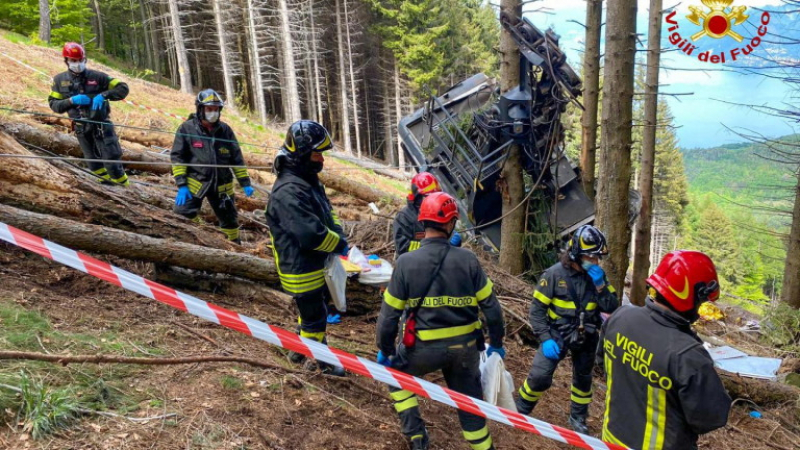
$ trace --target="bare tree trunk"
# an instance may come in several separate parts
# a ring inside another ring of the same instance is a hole
[[[266,106],[262,77],[260,55],[255,25],[255,17],[256,12],[253,6],[253,0],[247,0],[248,28],[248,32],[250,48],[251,62],[253,66],[252,75],[252,85],[254,97],[254,105],[259,115],[260,121],[262,125],[266,125],[267,121]]]
[[[103,23],[103,19],[98,1],[99,0],[93,0],[94,7],[96,16],[97,30],[97,46],[98,50],[103,51],[105,50],[105,39]]]
[[[236,110],[235,99],[235,92],[232,73],[229,60],[225,26],[224,23],[222,10],[220,6],[220,0],[212,0],[219,45],[220,49],[220,56],[222,64],[224,85],[226,98],[226,106],[232,110]]]
[[[301,119],[300,104],[297,73],[295,63],[292,33],[290,27],[290,18],[287,0],[278,0],[281,29],[281,37],[283,60],[283,69],[284,79],[283,94],[287,97],[285,103],[287,107],[285,114],[286,120],[291,123]]]
[[[405,166],[405,157],[401,142],[399,135],[399,122],[403,115],[402,112],[401,93],[400,74],[399,64],[395,57],[394,64],[394,73],[395,95],[395,121],[394,126],[397,139],[397,163],[401,172],[405,173],[407,169]]]
[[[583,66],[584,72],[584,90],[583,94],[584,110],[582,117],[582,140],[581,163],[583,185],[585,193],[593,200],[595,196],[595,177],[599,97],[600,51],[602,12],[602,0],[587,0],[585,49]]]
[[[514,275],[518,275],[524,271],[523,242],[525,227],[525,214],[526,208],[520,206],[524,199],[524,183],[520,158],[520,147],[515,145],[510,147],[508,158],[504,164],[502,173],[498,184],[502,197],[501,247],[499,264],[502,269]],[[501,92],[506,92],[520,84],[520,57],[518,47],[505,27],[501,33],[500,52],[502,56],[501,67]],[[521,0],[501,0],[501,13],[514,20],[521,17]]]
[[[338,49],[339,81],[340,87],[341,113],[342,127],[342,139],[344,142],[346,154],[352,154],[352,148],[350,138],[350,125],[348,109],[347,105],[348,101],[346,82],[345,61],[345,54],[343,37],[344,31],[342,25],[342,13],[340,4],[342,0],[336,0],[335,4],[336,10],[335,12],[336,18]]]
[[[313,60],[313,87],[314,91],[311,95],[315,98],[317,122],[323,123],[323,112],[322,91],[320,81],[320,72],[319,57],[317,45],[317,33],[315,21],[314,4],[314,0],[310,0],[309,3],[310,27],[312,56]]]
[[[51,39],[51,28],[50,13],[49,0],[39,0],[39,12],[40,16],[39,21],[39,38],[40,40],[49,44]]]
[[[384,160],[391,166],[395,166],[397,163],[394,154],[394,136],[392,128],[392,116],[389,93],[389,84],[388,77],[384,76],[383,79],[383,98],[384,139]]]
[[[632,122],[632,104],[634,85],[634,68],[636,45],[636,0],[609,0],[607,11],[605,66],[605,78],[614,82],[603,83],[602,134],[599,186],[596,202],[597,206],[597,223],[607,236],[610,254],[603,264],[612,285],[622,287],[629,263],[628,250],[631,232],[628,219],[631,170]]]
[[[362,154],[360,124],[359,121],[357,94],[353,64],[353,58],[352,43],[350,35],[350,23],[348,11],[348,0],[342,0],[344,7],[344,15],[347,45],[346,44],[348,60],[351,93],[352,99],[352,105],[354,130],[356,139],[356,147],[357,155],[360,159]]]
[[[142,26],[143,40],[145,47],[145,59],[147,68],[156,71],[158,70],[154,67],[153,54],[153,48],[152,36],[150,30],[152,28],[145,10],[144,0],[139,0],[139,8],[140,18]]]
[[[365,126],[367,135],[366,144],[367,156],[372,159],[373,156],[373,149],[372,136],[370,108],[370,98],[368,92],[369,87],[365,76],[363,82],[364,93],[365,99],[365,116],[366,126]]]
[[[792,219],[792,225],[788,240],[787,252],[781,297],[783,302],[796,309],[800,309],[800,175],[798,175],[798,183],[796,188]]]
[[[157,28],[152,21],[156,20],[151,7],[148,2],[146,9],[149,26],[150,39],[152,55],[152,68],[156,73],[161,74],[162,72],[160,53],[160,41],[158,38],[158,32]],[[142,5],[144,5],[144,0],[140,0]]]
[[[651,225],[653,209],[653,186],[654,164],[656,141],[659,73],[661,45],[661,34],[662,0],[650,0],[648,43],[647,70],[645,84],[644,115],[644,124],[640,170],[639,188],[642,198],[642,205],[636,229],[631,293],[630,298],[633,304],[643,306],[646,295],[646,289],[645,280],[649,274],[650,264],[650,255]]]
[[[189,63],[187,52],[185,46],[182,28],[181,27],[178,5],[178,0],[168,0],[171,20],[171,24],[174,41],[180,79],[180,91],[186,93],[192,93],[191,69]]]

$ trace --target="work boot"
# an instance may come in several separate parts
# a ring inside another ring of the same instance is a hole
[[[410,450],[429,450],[429,440],[428,435],[426,429],[421,436],[414,436],[410,441]]]
[[[517,412],[523,415],[529,415],[532,411],[536,405],[536,402],[531,402],[524,399],[520,397],[516,397],[515,402]]]
[[[347,372],[341,367],[336,366],[322,362],[318,362],[319,367],[322,373],[339,377],[345,377]]]
[[[576,432],[582,434],[588,435],[589,431],[588,427],[586,423],[586,416],[578,416],[571,414],[569,418],[569,424],[572,429]]]
[[[305,355],[293,351],[289,351],[288,353],[288,357],[291,362],[297,364],[303,363],[305,361],[306,357]]]

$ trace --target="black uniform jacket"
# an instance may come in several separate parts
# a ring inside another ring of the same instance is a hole
[[[84,94],[92,98],[101,93],[107,100],[116,101],[125,99],[130,91],[127,84],[102,72],[87,69],[79,74],[75,74],[70,71],[63,72],[55,76],[48,100],[50,108],[57,113],[67,112],[71,119],[90,118],[91,104],[83,106],[73,105],[69,98],[76,95]],[[105,121],[111,111],[107,101],[100,115],[95,118],[101,121]]]
[[[419,249],[421,240],[424,239],[425,233],[423,224],[418,221],[419,209],[416,203],[412,201],[408,201],[406,206],[396,215],[393,225],[393,231],[396,253],[397,256]]]

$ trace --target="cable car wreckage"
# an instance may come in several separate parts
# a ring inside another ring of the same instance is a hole
[[[418,168],[435,174],[444,189],[458,200],[463,222],[470,228],[474,227],[485,243],[499,250],[502,213],[502,199],[498,184],[503,166],[512,145],[518,145],[522,153],[521,164],[533,183],[527,186],[529,197],[541,193],[535,207],[529,207],[528,220],[529,229],[537,224],[546,230],[550,244],[581,226],[594,220],[594,203],[584,192],[576,169],[566,156],[562,144],[564,133],[560,118],[569,102],[576,102],[582,87],[580,78],[566,62],[566,56],[558,46],[558,37],[551,29],[543,33],[527,19],[511,20],[505,15],[501,20],[505,28],[510,32],[520,51],[520,84],[500,96],[498,83],[483,74],[474,75],[451,88],[440,96],[431,95],[425,106],[399,121],[399,134],[406,153]]]

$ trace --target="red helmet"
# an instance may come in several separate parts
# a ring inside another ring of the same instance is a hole
[[[83,46],[77,43],[73,42],[68,42],[64,44],[62,52],[63,58],[71,58],[75,59],[82,60],[86,58],[86,54]]]
[[[411,179],[411,191],[407,197],[409,201],[414,201],[418,195],[425,195],[437,192],[442,192],[435,177],[430,172],[420,172]]]
[[[458,218],[458,207],[454,198],[448,194],[443,192],[435,192],[425,197],[421,205],[418,221],[430,221],[443,224],[450,222],[454,218]]]
[[[647,279],[647,283],[669,302],[677,312],[687,312],[706,301],[716,301],[719,296],[719,283],[717,274],[714,264],[709,256],[701,252],[680,250],[668,253],[662,260],[652,275]]]

